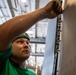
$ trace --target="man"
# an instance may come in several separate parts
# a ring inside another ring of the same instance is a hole
[[[20,35],[16,38],[13,40],[12,45],[9,49],[9,50],[5,52],[1,52],[0,55],[1,63],[2,61],[3,65],[0,65],[0,75],[36,75],[36,74],[27,68],[26,69],[26,65],[25,62],[22,62],[28,59],[30,55],[30,47],[29,43],[30,39],[27,33],[24,34]],[[11,51],[12,49],[12,53],[11,55]],[[9,60],[8,58],[9,56]],[[23,68],[25,69],[22,69]]]
[[[27,60],[29,57],[30,53],[29,49],[30,51],[29,40],[27,33],[25,36],[27,36],[28,37],[24,37],[24,36],[25,35],[20,35],[26,31],[37,22],[43,19],[47,18],[51,19],[56,17],[57,16],[62,13],[62,9],[59,3],[55,0],[54,0],[50,2],[46,5],[46,6],[33,12],[22,15],[15,17],[10,20],[6,22],[1,25],[0,26],[0,75],[34,75],[36,74],[32,72],[27,69],[24,69],[25,65],[24,63],[26,59]]]

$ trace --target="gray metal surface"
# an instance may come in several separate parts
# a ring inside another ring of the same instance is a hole
[[[68,6],[67,7],[64,12],[63,15],[63,22],[62,37],[62,46],[61,53],[60,57],[61,55],[60,67],[60,71],[59,75],[76,75],[76,0],[69,0],[65,1],[68,2],[65,4],[68,4],[64,6],[64,7]]]

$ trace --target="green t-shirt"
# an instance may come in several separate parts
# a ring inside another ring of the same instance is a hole
[[[26,69],[21,68],[18,66],[14,66],[9,59],[10,54],[11,56],[12,50],[12,46],[9,48],[10,49],[4,52],[1,52],[0,55],[0,75],[37,75],[35,73],[30,70],[26,68]]]

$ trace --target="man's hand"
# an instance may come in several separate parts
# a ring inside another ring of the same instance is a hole
[[[46,18],[50,18],[51,19],[56,17],[60,14],[62,13],[62,8],[59,2],[55,0],[51,1],[44,7],[44,9],[46,12],[45,16]]]

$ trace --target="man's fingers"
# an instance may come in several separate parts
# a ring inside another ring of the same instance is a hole
[[[60,2],[59,4],[56,0],[54,3],[53,10],[56,14],[61,14],[62,12],[62,8],[60,4]]]
[[[62,12],[62,7],[61,6],[57,8],[57,13],[61,14]]]

